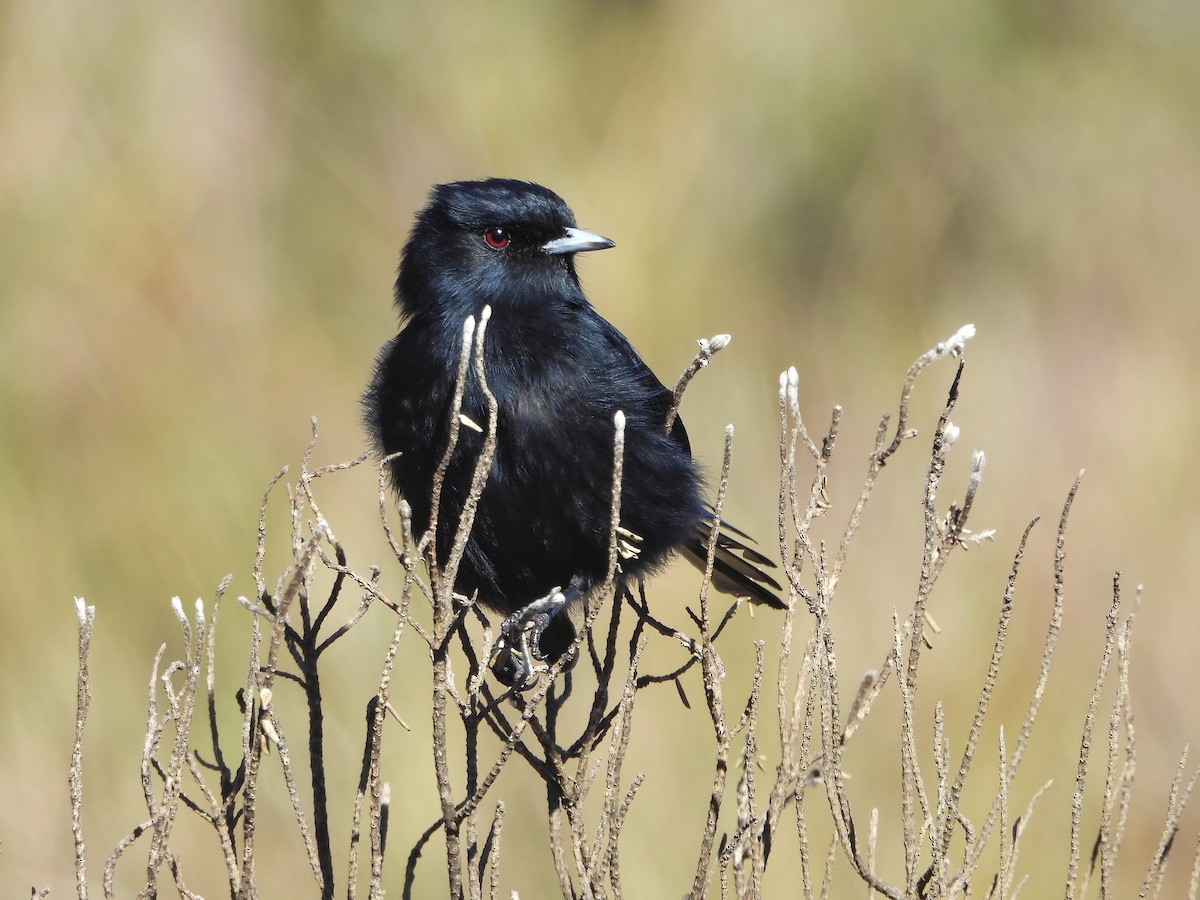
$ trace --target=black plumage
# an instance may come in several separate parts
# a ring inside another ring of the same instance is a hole
[[[401,454],[390,462],[391,481],[411,506],[414,533],[429,528],[432,477],[446,447],[464,320],[492,308],[484,348],[484,374],[498,404],[497,439],[493,461],[454,587],[491,609],[512,615],[559,587],[570,601],[604,581],[608,568],[615,412],[625,413],[625,444],[620,526],[640,538],[637,556],[622,561],[623,577],[640,577],[657,569],[678,549],[703,561],[712,519],[683,423],[677,418],[668,433],[664,422],[673,395],[644,363],[623,335],[595,311],[584,295],[575,268],[575,253],[614,246],[608,239],[577,229],[572,211],[554,192],[530,182],[495,179],[438,185],[418,217],[403,252],[395,293],[403,328],[381,351],[364,402],[366,424],[378,453]],[[758,567],[771,564],[725,529],[720,536],[714,582],[718,588],[779,607],[778,584]],[[436,542],[439,559],[447,558],[484,436],[464,426],[444,481]],[[533,651],[551,661],[561,655],[575,634],[569,616],[559,611]],[[472,371],[464,393],[461,413],[476,423],[486,422],[486,400]]]

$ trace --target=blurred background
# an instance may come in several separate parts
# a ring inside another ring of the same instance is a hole
[[[182,652],[169,598],[207,598],[228,571],[236,594],[251,594],[258,506],[267,481],[285,463],[295,468],[318,418],[317,464],[351,459],[363,450],[358,399],[377,351],[396,326],[390,294],[399,249],[431,183],[497,174],[542,182],[568,199],[581,225],[616,239],[617,249],[579,261],[589,296],[671,384],[702,338],[728,330],[734,342],[690,388],[683,409],[697,454],[717,469],[725,423],[737,429],[728,517],[775,548],[778,372],[795,364],[809,427],[819,433],[836,403],[845,409],[822,536],[835,538],[857,493],[879,415],[894,408],[904,370],[919,354],[969,321],[976,325],[955,420],[963,429],[941,502],[960,496],[972,448],[989,459],[972,527],[997,529],[997,540],[951,562],[933,604],[942,632],[927,655],[920,710],[926,751],[934,701],[943,700],[956,754],[986,666],[998,603],[1021,528],[1038,515],[986,747],[1003,724],[1011,749],[1036,673],[1049,609],[1054,525],[1071,480],[1088,468],[1068,537],[1066,619],[1042,718],[1012,797],[1017,810],[1050,778],[1017,867],[1032,876],[1023,896],[1061,896],[1075,758],[1116,571],[1129,610],[1142,583],[1132,677],[1139,768],[1116,896],[1136,891],[1159,838],[1169,782],[1183,746],[1200,738],[1194,669],[1200,548],[1195,468],[1200,370],[1200,15],[1193,3],[861,2],[410,4],[50,3],[14,0],[0,7],[0,744],[0,894],[17,897],[36,885],[67,897],[74,879],[66,776],[73,722],[76,595],[97,606],[84,820],[94,882],[111,847],[145,816],[137,777],[151,660],[160,643]],[[922,468],[953,365],[943,363],[918,384],[917,439],[885,470],[838,593],[834,619],[847,701],[862,670],[879,665],[891,640],[891,612],[911,604],[920,564]],[[689,886],[713,762],[702,709],[686,713],[669,687],[638,706],[630,768],[649,777],[629,822],[622,867],[630,896],[678,896]],[[427,661],[413,642],[399,673],[396,705],[415,731],[390,730],[386,763],[395,789],[388,888],[399,892],[401,854],[437,813],[429,768]],[[366,704],[393,623],[377,609],[327,662],[330,756],[349,761],[332,786],[336,838],[344,848]],[[540,787],[507,779],[504,886],[532,897],[554,890]],[[374,472],[366,466],[328,481],[319,500],[355,566],[383,565],[385,586],[400,581],[377,526]],[[857,816],[881,805],[881,871],[901,872],[892,728],[886,713],[848,762]],[[259,858],[264,897],[310,891],[280,778],[267,780],[262,800],[279,825]],[[227,600],[221,640],[223,714],[237,719],[231,695],[243,679],[246,614]],[[180,825],[192,889],[221,896],[219,862],[203,829]],[[749,683],[752,638],[770,639],[778,619],[759,613],[726,644],[731,696]],[[682,619],[698,578],[678,565],[651,589],[656,608]],[[287,516],[281,496],[269,521],[268,584],[288,562]],[[1185,886],[1200,816],[1189,810],[1169,874],[1169,895]],[[771,897],[794,891],[795,860],[782,853],[767,872]],[[424,896],[445,892],[436,846],[421,869]],[[133,850],[117,894],[135,892],[144,847]],[[996,790],[985,769],[969,798],[985,804]],[[768,733],[759,738],[770,771],[779,750]]]

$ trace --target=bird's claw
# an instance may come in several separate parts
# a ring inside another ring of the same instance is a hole
[[[545,656],[540,647],[541,637],[552,617],[559,612],[566,602],[566,598],[559,588],[555,588],[546,596],[534,601],[511,615],[503,622],[492,654],[490,666],[499,681],[509,687],[522,691],[531,687],[538,674],[545,670],[545,666],[537,666],[535,662],[544,660]]]

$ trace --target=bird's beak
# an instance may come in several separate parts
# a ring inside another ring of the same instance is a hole
[[[561,255],[587,251],[607,249],[615,246],[615,242],[610,239],[597,234],[574,228],[566,228],[564,236],[551,240],[541,246],[542,251],[551,255]]]

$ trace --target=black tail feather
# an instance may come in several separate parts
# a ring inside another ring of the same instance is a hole
[[[781,585],[760,567],[776,568],[775,563],[734,536],[735,533],[748,540],[753,540],[742,531],[722,521],[718,532],[712,578],[712,585],[722,592],[735,596],[744,597],[776,609],[787,609],[787,604],[775,592],[782,590]],[[701,572],[706,568],[708,543],[711,536],[712,520],[705,520],[698,525],[691,541],[682,548],[684,554]]]

